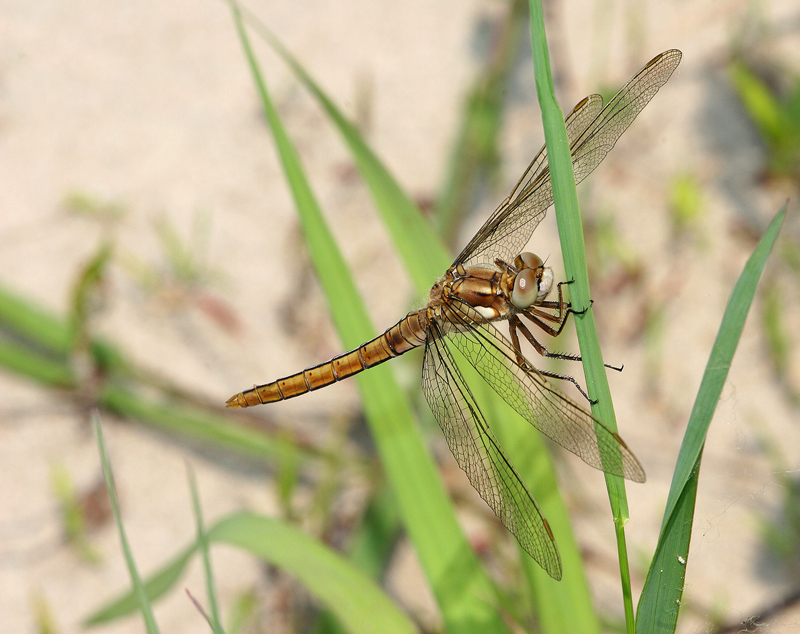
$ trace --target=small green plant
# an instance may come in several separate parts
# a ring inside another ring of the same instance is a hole
[[[744,57],[736,56],[729,62],[728,71],[730,82],[748,115],[760,134],[767,152],[766,175],[776,178],[787,178],[792,180],[796,187],[800,180],[800,77],[790,76],[783,87],[768,83]]]

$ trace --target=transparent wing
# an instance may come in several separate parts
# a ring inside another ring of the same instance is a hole
[[[423,365],[422,384],[424,395],[438,423],[457,462],[467,475],[472,485],[506,527],[517,539],[525,551],[555,579],[561,579],[560,558],[550,528],[537,505],[486,422],[475,400],[453,360],[442,337],[433,330],[426,346]]]
[[[508,262],[513,260],[521,249],[512,244],[500,251],[500,246],[493,237],[506,235],[504,220],[515,204],[524,204],[526,213],[518,213],[508,232],[521,228],[529,235],[519,246],[524,246],[552,203],[552,193],[550,186],[546,146],[543,146],[527,168],[511,192],[484,224],[456,260],[454,264],[494,264],[494,259],[498,257]],[[579,102],[565,119],[565,125],[570,146],[600,112],[603,104],[601,95],[594,94],[588,96]],[[531,186],[542,175],[548,175],[541,182],[540,191],[534,192]],[[492,255],[491,247],[494,242],[499,254]],[[526,201],[522,200],[522,192],[528,192]]]
[[[621,136],[678,66],[682,55],[679,50],[669,50],[655,57],[620,90],[601,111],[602,99],[594,94],[580,102],[565,121],[577,185],[599,165]],[[493,264],[496,257],[511,263],[526,244],[553,201],[552,189],[546,152],[543,147],[511,193],[491,216],[457,258],[454,264]]]
[[[503,399],[536,429],[595,468],[639,482],[645,482],[645,474],[639,462],[621,438],[593,416],[549,384],[543,376],[534,371],[528,371],[518,364],[513,346],[492,323],[488,322],[476,311],[464,303],[452,302],[446,312],[452,324],[447,338]]]

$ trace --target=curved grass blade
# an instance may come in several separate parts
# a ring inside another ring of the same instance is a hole
[[[785,204],[772,221],[744,268],[729,299],[716,340],[712,349],[684,437],[674,472],[659,539],[637,610],[636,631],[642,633],[657,632],[663,634],[675,631],[682,594],[690,540],[698,478],[704,442],[737,346],[760,278],[783,221],[786,210]]]
[[[508,631],[507,627],[488,601],[496,592],[465,538],[412,416],[410,405],[395,382],[390,368],[384,364],[356,377],[367,417],[385,470],[399,503],[404,520],[443,614],[449,632]],[[299,159],[268,93],[264,80],[252,51],[236,5],[232,5],[235,22],[291,189],[316,271],[326,295],[334,322],[346,348],[352,348],[371,338],[374,332],[349,271],[334,241],[303,172]]]
[[[409,634],[417,631],[412,622],[375,583],[336,552],[291,526],[276,520],[247,513],[238,513],[220,520],[205,533],[209,543],[224,543],[242,548],[293,574],[330,610],[349,632],[361,634]],[[153,602],[176,585],[199,546],[197,541],[150,578],[145,585],[148,598]],[[98,625],[128,614],[137,609],[134,593],[126,593],[89,618],[84,625]]]

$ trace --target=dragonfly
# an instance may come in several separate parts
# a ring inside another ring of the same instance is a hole
[[[465,471],[469,481],[523,548],[552,578],[561,579],[561,563],[551,527],[484,417],[452,353],[456,350],[521,417],[557,444],[580,457],[590,466],[640,483],[646,479],[643,467],[619,435],[558,389],[547,379],[575,379],[537,368],[523,355],[519,334],[542,356],[580,361],[580,356],[549,352],[529,328],[534,326],[553,338],[562,332],[570,314],[578,314],[563,297],[562,282],[554,286],[554,272],[538,256],[522,250],[554,201],[546,150],[543,146],[510,193],[431,288],[425,307],[412,311],[384,333],[357,348],[318,365],[234,395],[227,402],[227,407],[242,408],[293,398],[337,382],[423,346],[422,391],[459,466]],[[565,119],[576,185],[594,170],[678,66],[682,55],[678,50],[667,50],[649,61],[604,107],[602,97],[595,94],[582,99]],[[497,327],[507,321],[509,338]],[[558,299],[547,299],[555,289]]]

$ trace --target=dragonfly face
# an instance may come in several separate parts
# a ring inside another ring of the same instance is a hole
[[[226,402],[229,407],[245,407],[282,400],[319,389],[400,355],[413,348],[424,346],[422,390],[453,454],[477,491],[530,555],[554,578],[561,579],[561,563],[550,526],[486,421],[454,358],[453,350],[470,363],[495,392],[536,429],[595,468],[639,482],[646,479],[641,465],[622,439],[588,411],[552,386],[548,379],[570,380],[581,390],[575,379],[536,368],[524,355],[519,334],[542,356],[580,361],[580,357],[549,353],[529,328],[530,323],[553,338],[561,333],[572,309],[563,298],[560,282],[557,300],[547,300],[555,282],[553,272],[538,256],[522,251],[553,201],[546,149],[542,148],[507,198],[498,207],[431,290],[426,306],[409,314],[378,337],[327,362],[267,384],[237,393]],[[676,69],[682,56],[679,50],[669,50],[655,57],[603,107],[602,98],[594,94],[580,101],[565,120],[576,185],[597,167],[626,129]],[[496,327],[504,320],[508,325],[508,338]]]

